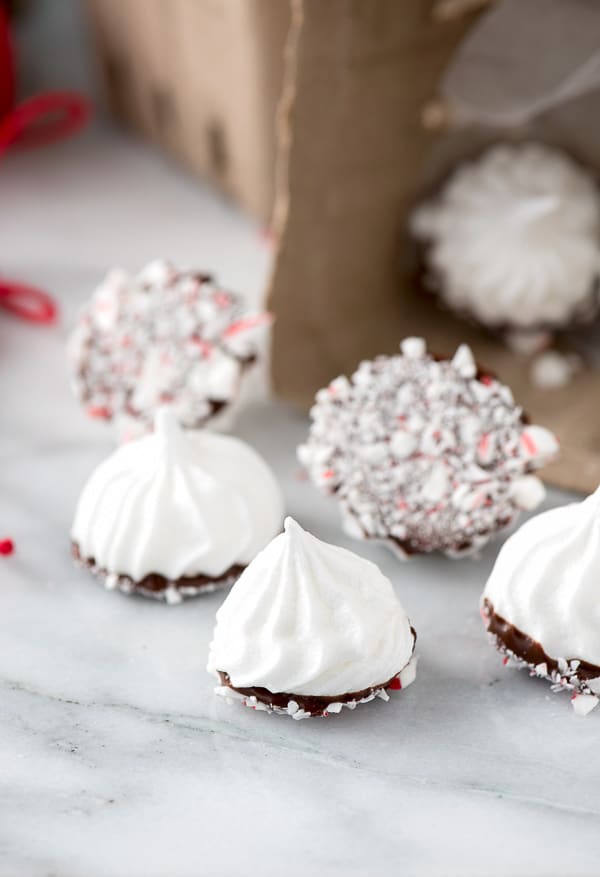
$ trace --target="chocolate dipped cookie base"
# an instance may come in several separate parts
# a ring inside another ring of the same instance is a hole
[[[171,580],[159,574],[153,573],[147,575],[139,581],[135,581],[129,576],[117,573],[112,573],[98,565],[94,558],[82,558],[78,544],[72,543],[71,550],[72,556],[77,564],[88,569],[97,578],[103,581],[105,587],[109,590],[117,589],[128,594],[136,594],[164,601],[170,604],[180,603],[183,599],[230,586],[238,579],[245,567],[240,565],[233,565],[220,576],[212,577],[201,574],[185,576],[175,580]]]
[[[490,600],[484,597],[481,607],[481,613],[484,624],[497,649],[505,655],[505,663],[511,663],[519,669],[527,667],[531,675],[551,681],[553,691],[570,691],[577,711],[584,713],[595,707],[599,701],[600,687],[600,667],[584,660],[569,658],[553,658],[548,655],[541,644],[496,613]]]
[[[257,686],[239,687],[233,685],[227,672],[218,670],[220,685],[215,692],[223,696],[241,700],[244,705],[263,711],[289,715],[295,719],[315,717],[326,717],[332,714],[340,713],[343,707],[354,709],[358,704],[369,702],[377,697],[386,701],[390,700],[388,690],[402,690],[414,681],[416,674],[416,658],[413,652],[408,664],[401,670],[384,683],[366,688],[362,690],[332,696],[300,695],[283,692],[274,693],[266,688]],[[413,646],[416,641],[416,632],[411,628],[414,637]]]

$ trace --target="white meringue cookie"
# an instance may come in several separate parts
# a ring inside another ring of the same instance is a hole
[[[478,159],[460,166],[436,199],[417,208],[410,221],[413,234],[428,245],[427,260],[433,271],[438,293],[451,309],[468,313],[485,326],[529,330],[539,327],[561,327],[598,309],[596,285],[600,269],[600,201],[594,180],[566,155],[535,142],[521,145],[502,145],[491,148]]]
[[[154,433],[122,446],[95,470],[83,490],[76,511],[71,537],[84,561],[93,558],[98,568],[139,581],[152,572],[173,581],[186,576],[203,575],[217,578],[234,565],[247,565],[281,528],[284,504],[280,489],[268,465],[251,447],[238,439],[206,431],[182,432],[170,408],[161,408],[157,414]]]
[[[483,595],[493,606],[494,613],[540,644],[548,657],[555,659],[578,659],[600,666],[600,489],[583,501],[550,510],[529,520],[506,542],[499,555]]]
[[[209,673],[227,672],[234,687],[263,687],[274,693],[321,696],[337,696],[382,685],[409,665],[414,645],[414,637],[407,617],[388,580],[374,564],[343,548],[325,543],[305,531],[289,516],[285,522],[285,532],[276,537],[248,566],[219,610],[208,662]]]

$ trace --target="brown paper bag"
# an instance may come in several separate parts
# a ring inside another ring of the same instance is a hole
[[[254,215],[266,222],[270,219],[273,200],[273,168],[275,152],[274,117],[283,75],[283,45],[289,24],[289,6],[285,0],[105,0],[85,0],[101,64],[110,108],[120,120],[154,142],[207,178]]]
[[[362,358],[396,351],[401,338],[412,333],[425,336],[430,350],[450,354],[462,340],[470,343],[479,362],[491,369],[513,388],[516,397],[534,421],[554,429],[562,444],[561,460],[543,472],[550,482],[589,492],[600,483],[600,380],[594,371],[581,371],[567,388],[552,391],[535,389],[528,380],[528,361],[511,353],[495,339],[442,311],[418,290],[414,252],[406,234],[406,215],[425,190],[461,155],[469,154],[482,140],[466,131],[443,141],[420,124],[423,106],[437,93],[439,80],[458,42],[475,20],[471,15],[442,23],[434,21],[429,0],[293,0],[293,21],[288,43],[286,75],[280,117],[280,172],[276,206],[276,234],[279,242],[270,290],[270,304],[276,315],[272,355],[273,387],[282,397],[307,407],[316,390],[340,373],[350,373]],[[547,136],[552,127],[545,118],[542,127]]]

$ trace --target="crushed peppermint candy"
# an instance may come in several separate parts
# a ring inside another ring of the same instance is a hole
[[[492,605],[488,599],[483,597],[480,607],[480,612],[489,640],[502,656],[503,666],[520,670],[527,669],[530,676],[548,680],[551,684],[550,688],[553,693],[570,692],[573,709],[577,715],[585,716],[600,703],[600,676],[595,675],[597,668],[577,658],[567,659],[563,657],[551,658],[545,655],[542,644],[513,628],[518,635],[516,639],[523,648],[527,647],[528,651],[518,654],[508,645],[504,638],[506,629],[513,627],[500,617],[496,616]],[[537,663],[527,658],[537,653],[543,655],[545,659]],[[500,622],[502,631],[493,629],[494,617]]]
[[[308,440],[298,448],[298,457],[317,486],[340,502],[345,529],[355,537],[387,540],[402,556],[439,550],[453,556],[478,550],[496,531],[509,525],[521,509],[531,509],[541,501],[545,492],[539,479],[529,474],[554,458],[558,450],[557,439],[547,429],[527,424],[507,385],[478,370],[469,347],[461,344],[452,360],[439,360],[427,353],[423,339],[407,338],[401,345],[401,354],[362,362],[350,379],[339,377],[317,393]]]
[[[217,415],[237,397],[243,373],[260,355],[262,333],[272,320],[268,313],[248,314],[240,296],[220,288],[209,275],[176,269],[165,261],[150,262],[135,278],[121,270],[111,270],[82,311],[78,323],[70,338],[68,351],[73,391],[91,417],[137,426],[137,432],[150,431],[154,412],[159,405],[172,404],[182,426],[198,427]]]
[[[124,594],[129,595],[134,593],[141,594],[146,597],[165,602],[168,605],[178,605],[188,598],[210,593],[219,589],[231,586],[236,581],[237,576],[233,574],[218,581],[195,584],[188,582],[165,580],[165,587],[161,589],[148,589],[141,584],[135,582],[128,576],[115,573],[109,573],[94,561],[85,562],[80,559],[78,553],[74,553],[74,560],[80,566],[88,569],[97,580],[102,583],[107,591],[119,591]]]
[[[326,717],[341,713],[343,708],[353,710],[360,704],[367,703],[377,698],[387,701],[391,699],[384,688],[377,689],[359,700],[331,702],[322,712],[315,713],[302,709],[296,701],[290,700],[285,708],[259,700],[256,696],[243,694],[228,686],[215,686],[214,692],[225,699],[228,704],[232,704],[236,701],[240,702],[245,706],[257,711],[266,712],[270,714],[286,715],[296,720],[318,717]]]
[[[593,679],[584,678],[577,673],[581,662],[576,659],[569,660],[562,658],[557,658],[557,668],[549,668],[546,662],[535,664],[527,661],[510,649],[506,645],[498,635],[488,630],[488,636],[491,642],[503,656],[502,662],[504,666],[519,670],[524,669],[528,670],[530,676],[545,679],[551,683],[550,689],[553,693],[570,692],[572,707],[577,715],[584,716],[591,712],[600,702],[600,677]]]
[[[221,697],[230,705],[237,701],[243,705],[257,711],[265,712],[271,714],[286,715],[296,720],[319,717],[325,717],[340,714],[345,707],[351,711],[359,705],[371,702],[377,698],[387,702],[391,701],[388,691],[400,691],[405,689],[415,681],[418,658],[414,653],[407,665],[392,680],[390,684],[385,687],[375,688],[370,693],[359,699],[336,701],[329,703],[322,711],[312,712],[301,708],[297,701],[290,699],[285,707],[259,700],[255,695],[247,695],[228,685],[217,685],[214,689],[215,694]]]

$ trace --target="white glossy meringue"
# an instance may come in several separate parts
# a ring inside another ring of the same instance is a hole
[[[182,432],[170,408],[161,408],[156,416],[155,433],[122,446],[95,470],[83,490],[77,508],[71,536],[84,560],[94,558],[96,566],[109,572],[128,576],[136,582],[153,572],[173,581],[182,577],[202,574],[217,578],[234,565],[247,565],[281,528],[283,516],[283,501],[280,489],[268,465],[252,448],[239,439],[206,431]]]
[[[210,649],[208,671],[216,675],[219,670],[228,673],[234,687],[260,686],[276,693],[321,696],[341,695],[385,684],[409,664],[415,641],[408,619],[388,580],[374,564],[343,548],[323,542],[302,529],[291,517],[285,520],[285,532],[277,536],[248,566],[217,613],[217,623]]]
[[[440,297],[454,310],[468,313],[483,324],[492,327],[527,330],[539,327],[560,327],[593,311],[599,303],[595,288],[600,269],[600,200],[593,179],[565,154],[536,143],[494,146],[476,160],[460,166],[435,200],[419,207],[411,218],[412,233],[428,245],[427,260],[433,271]]]
[[[545,512],[526,522],[504,545],[482,595],[492,603],[494,612],[540,644],[549,658],[578,659],[600,666],[600,488],[582,502],[574,503]]]

